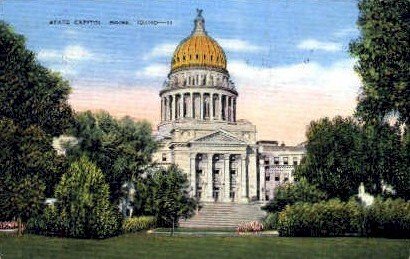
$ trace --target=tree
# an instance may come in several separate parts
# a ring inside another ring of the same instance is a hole
[[[351,118],[343,118],[339,116],[330,120],[326,118],[311,122],[310,126],[306,134],[308,141],[306,148],[307,152],[305,160],[296,170],[295,175],[298,178],[305,177],[309,183],[316,185],[319,189],[324,191],[328,194],[329,198],[338,197],[344,200],[357,193],[360,182],[364,182],[364,178],[361,165],[362,165],[361,143],[362,135],[360,126]]]
[[[364,178],[363,181],[366,187],[366,191],[372,194],[377,195],[384,194],[384,187],[389,184],[395,188],[400,183],[396,181],[397,177],[402,174],[403,167],[401,166],[405,161],[402,153],[401,134],[398,124],[391,126],[387,123],[383,122],[377,123],[367,123],[362,126],[362,145],[360,155],[363,162],[361,166]]]
[[[355,68],[362,78],[363,85],[357,108],[357,115],[365,121],[370,122],[381,121],[388,115],[397,115],[398,120],[402,123],[406,124],[409,120],[410,110],[410,93],[409,89],[410,75],[410,43],[409,39],[410,31],[410,1],[406,0],[361,0],[358,5],[360,13],[359,18],[357,23],[361,32],[361,36],[350,44],[350,52],[354,57],[358,58],[358,63]]]
[[[104,175],[98,167],[97,167],[85,157],[81,157],[79,161],[72,163],[68,171],[63,176],[59,184],[56,189],[56,194],[57,202],[56,209],[61,218],[61,221],[64,227],[63,231],[66,236],[88,238],[103,238],[115,235],[119,233],[120,225],[120,221],[118,216],[115,212],[109,200],[109,188],[104,179]]]
[[[15,33],[10,26],[0,20],[0,118],[11,118],[20,128],[26,128],[35,125],[42,129],[45,133],[54,136],[61,134],[73,124],[72,110],[68,103],[68,96],[70,92],[70,88],[67,81],[63,80],[59,74],[51,71],[43,66],[36,60],[35,55],[32,51],[26,49],[24,37]]]
[[[186,176],[176,165],[172,165],[167,169],[160,169],[152,174],[149,179],[152,183],[152,186],[150,202],[151,202],[152,214],[156,217],[158,226],[171,227],[177,226],[180,218],[188,218],[194,215],[194,212],[197,207],[197,201],[189,195],[189,184]]]
[[[80,139],[80,144],[67,151],[68,157],[72,160],[77,159],[83,155],[87,155],[99,167],[104,169],[105,177],[110,187],[111,201],[116,203],[122,195],[121,186],[126,182],[131,181],[136,182],[139,176],[146,171],[151,162],[152,155],[156,148],[156,142],[153,138],[150,124],[144,121],[140,122],[135,122],[128,117],[117,120],[105,112],[94,113],[86,112],[77,114],[76,119],[77,122],[71,133],[75,136]]]
[[[283,210],[287,205],[291,205],[297,202],[305,202],[314,203],[319,202],[326,199],[326,195],[322,190],[317,189],[315,185],[311,185],[304,177],[298,181],[294,183],[288,183],[280,186],[275,189],[274,199],[270,200],[268,204],[263,207],[263,209],[269,212],[279,212]]]
[[[0,198],[0,218],[5,219],[16,217],[24,220],[30,215],[36,214],[38,204],[43,197],[53,192],[54,185],[60,178],[59,167],[64,165],[63,161],[57,158],[56,154],[51,145],[52,136],[60,134],[70,126],[73,121],[72,111],[68,103],[69,85],[60,76],[44,67],[37,61],[33,52],[26,49],[24,37],[15,33],[10,26],[0,20],[0,150]],[[20,213],[24,210],[24,215]]]
[[[2,194],[0,197],[0,210],[2,211],[1,216],[5,218],[11,218],[16,217],[18,224],[18,234],[22,235],[22,222],[28,220],[29,218],[40,214],[43,206],[45,185],[36,175],[33,176],[25,176],[24,178],[12,181],[7,180],[5,181],[0,181],[0,193]]]

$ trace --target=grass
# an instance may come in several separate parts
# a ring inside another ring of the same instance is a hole
[[[138,234],[129,234],[104,240],[84,240],[46,237],[31,235],[26,235],[22,237],[0,236],[0,258],[4,259],[11,258],[144,258],[330,258],[405,258],[409,258],[410,240],[404,240],[344,237],[340,238],[290,238],[268,237],[255,237],[251,236],[243,237],[177,237],[159,236],[140,233]]]

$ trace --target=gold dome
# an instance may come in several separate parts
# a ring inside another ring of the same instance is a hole
[[[222,48],[215,40],[208,36],[204,28],[204,24],[205,22],[201,14],[201,10],[199,10],[197,18],[195,20],[195,27],[191,35],[179,44],[174,52],[171,65],[171,72],[179,68],[192,67],[206,67],[217,68],[226,70],[226,56]]]

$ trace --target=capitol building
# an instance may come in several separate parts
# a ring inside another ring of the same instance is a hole
[[[275,187],[281,184],[293,181],[292,173],[301,160],[305,153],[304,145],[292,146],[287,146],[276,141],[267,141],[257,140],[257,127],[245,119],[238,119],[237,108],[238,91],[227,69],[227,58],[225,52],[215,40],[209,36],[205,28],[205,21],[200,10],[194,21],[194,29],[188,37],[182,40],[175,50],[171,60],[170,71],[162,89],[159,94],[161,103],[161,121],[158,126],[156,137],[160,144],[160,149],[154,154],[154,160],[164,167],[175,163],[186,174],[190,184],[191,194],[202,202],[229,203],[240,203],[263,202],[273,198]]]

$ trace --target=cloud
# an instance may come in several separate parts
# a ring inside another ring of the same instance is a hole
[[[298,49],[307,50],[319,50],[323,51],[334,52],[342,50],[342,45],[339,43],[332,42],[320,41],[313,39],[308,39],[299,43],[297,46]]]
[[[341,29],[332,34],[334,35],[333,36],[339,37],[352,36],[357,36],[359,34],[359,30],[357,28],[353,27],[351,27],[347,28]]]
[[[76,111],[81,111],[90,110],[94,111],[101,110],[105,110],[117,117],[122,117],[127,115],[137,120],[145,119],[151,121],[154,125],[160,121],[160,100],[158,96],[158,90],[145,86],[140,86],[131,88],[127,87],[123,87],[115,85],[99,87],[90,87],[88,85],[81,85],[81,83],[73,86],[73,91],[69,99],[70,103]]]
[[[156,46],[148,53],[145,56],[144,54],[144,58],[145,60],[153,58],[162,57],[171,57],[177,45],[177,43],[164,43]]]
[[[67,45],[63,50],[49,49],[44,49],[40,50],[37,56],[40,60],[47,61],[56,61],[60,60],[65,61],[74,61],[99,60],[99,57],[87,49],[80,45]]]
[[[156,63],[145,67],[142,69],[137,71],[136,73],[136,77],[139,78],[157,78],[162,77],[160,78],[165,78],[168,73],[170,68],[169,65],[167,65],[159,63]]]
[[[347,59],[338,61],[329,66],[324,66],[317,63],[299,64],[269,68],[251,66],[240,60],[233,61],[228,64],[228,68],[238,88],[239,95],[238,104],[238,118],[248,119],[257,126],[259,139],[271,139],[283,141],[289,144],[296,144],[305,140],[305,133],[310,121],[327,116],[332,117],[338,115],[348,116],[353,114],[356,104],[356,97],[359,91],[360,80],[353,69],[354,60]]]
[[[258,52],[263,50],[264,49],[260,46],[255,45],[247,41],[246,41],[239,39],[235,39],[217,38],[216,41],[221,45],[224,50],[234,52]]]
[[[236,52],[258,52],[264,50],[261,46],[258,46],[246,41],[239,39],[235,39],[217,38],[216,40],[221,46],[225,51]],[[169,43],[164,43],[157,45],[149,52],[143,56],[144,60],[155,58],[164,57],[171,57],[176,48],[178,43],[171,42]]]

